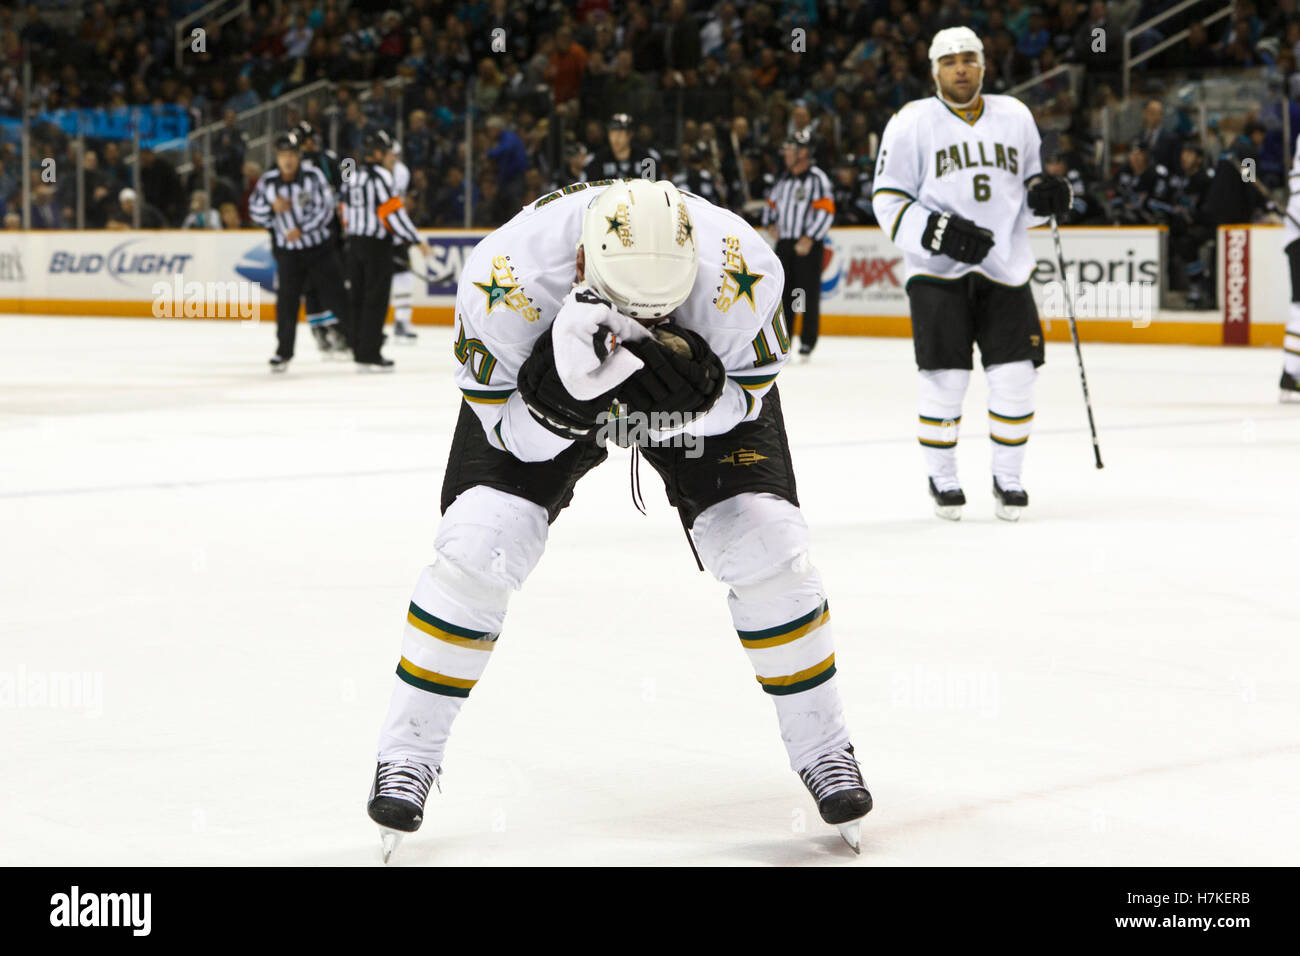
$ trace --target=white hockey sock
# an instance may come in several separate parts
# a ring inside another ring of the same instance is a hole
[[[990,435],[992,446],[992,471],[1004,487],[1020,487],[1021,470],[1034,416],[1034,385],[1037,373],[1031,360],[989,366],[986,370],[989,391],[988,404]]]
[[[332,311],[327,310],[322,312],[307,315],[308,324],[312,327],[326,327],[337,324],[338,320]]]
[[[808,559],[807,525],[798,509],[789,502],[769,494],[744,493],[713,506],[698,517],[691,531],[704,565],[719,580],[729,585],[728,606],[740,640],[760,685],[774,702],[782,738],[792,769],[800,771],[821,755],[848,746],[849,736],[836,686],[834,649],[829,610],[820,576]]]
[[[1300,379],[1300,302],[1291,302],[1289,308],[1289,316],[1284,337],[1284,370],[1295,378]]]
[[[445,513],[435,543],[436,561],[422,570],[406,615],[396,681],[378,745],[378,758],[403,757],[441,766],[452,723],[485,670],[504,620],[510,593],[519,588],[542,554],[547,534],[547,510],[521,498],[481,486],[461,494]]]
[[[927,473],[942,491],[959,487],[957,476],[956,447],[959,435],[963,400],[969,383],[971,371],[963,369],[919,370],[919,415],[918,438],[921,446]]]
[[[738,596],[734,588],[728,600],[733,622],[763,690],[772,697],[780,728],[792,770],[801,770],[822,754],[849,746],[849,736],[836,683],[833,633],[820,575],[814,570],[795,590],[757,600],[755,595]]]
[[[379,757],[395,755],[424,761],[440,767],[453,721],[486,667],[505,618],[504,610],[478,609],[455,597],[431,565],[421,571],[403,628],[402,648],[389,711],[380,734]]]
[[[391,285],[390,300],[393,307],[395,324],[402,326],[409,326],[412,312],[412,306],[414,287],[414,275],[409,271],[394,273]]]

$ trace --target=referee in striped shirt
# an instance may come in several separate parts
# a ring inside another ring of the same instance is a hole
[[[819,331],[819,306],[823,245],[834,219],[833,184],[823,171],[812,163],[813,142],[808,129],[794,131],[784,143],[783,154],[786,171],[771,188],[764,220],[770,233],[777,238],[776,251],[785,271],[783,304],[788,330],[792,331],[796,314],[802,314],[799,355],[809,357],[817,342]]]
[[[395,190],[392,175],[382,164],[392,148],[392,139],[384,130],[367,133],[363,143],[362,162],[345,176],[341,192],[344,205],[344,231],[347,238],[347,263],[353,330],[354,357],[360,371],[390,371],[395,363],[380,354],[394,266],[393,257],[394,236],[406,243],[418,245],[427,259],[432,252],[422,240]]]
[[[314,288],[323,302],[339,316],[348,315],[347,301],[336,244],[330,241],[330,226],[335,216],[336,194],[325,176],[317,167],[301,164],[299,139],[295,132],[279,135],[276,141],[276,167],[261,175],[249,199],[249,215],[251,220],[271,231],[273,254],[277,264],[278,279],[276,307],[277,351],[270,361],[271,371],[283,372],[293,357],[300,301],[308,286]]]

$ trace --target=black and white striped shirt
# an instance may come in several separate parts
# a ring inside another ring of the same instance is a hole
[[[805,236],[815,240],[824,240],[833,223],[835,210],[833,186],[828,176],[818,166],[811,166],[801,174],[784,173],[770,191],[763,225],[776,224],[779,239],[797,240]]]
[[[273,168],[260,177],[249,199],[248,207],[250,220],[272,231],[273,245],[276,250],[303,250],[319,246],[329,235],[329,228],[335,214],[336,195],[324,174],[317,167],[303,163],[292,181],[286,180],[278,168]],[[288,198],[291,204],[288,210],[277,214],[271,205],[276,198]],[[286,237],[296,228],[302,234],[292,241]]]
[[[340,193],[344,205],[344,229],[347,236],[361,236],[384,239],[394,236],[407,243],[419,243],[421,239],[403,204],[401,197],[397,195],[391,173],[375,163],[361,163],[343,183]]]

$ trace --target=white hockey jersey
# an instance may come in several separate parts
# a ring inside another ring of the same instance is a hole
[[[1290,215],[1283,217],[1283,247],[1300,238],[1300,230],[1292,219],[1300,220],[1300,136],[1298,136],[1293,151],[1293,164],[1288,177],[1289,194],[1286,212]]]
[[[878,223],[903,252],[907,279],[922,276],[952,280],[973,271],[1002,284],[1020,286],[1028,281],[1036,265],[1026,230],[1048,220],[1033,215],[1028,208],[1026,182],[1041,173],[1040,136],[1028,107],[1012,96],[986,94],[970,121],[936,96],[907,103],[889,120],[881,140],[871,201]],[[995,243],[982,263],[974,266],[925,249],[921,243],[931,212],[953,212],[993,232]]]
[[[480,418],[490,443],[526,461],[550,460],[572,443],[535,422],[515,389],[518,370],[531,353],[536,339],[548,331],[576,278],[576,254],[586,207],[615,180],[601,180],[591,183],[576,183],[533,201],[477,245],[464,263],[456,299],[456,381],[465,399]],[[785,274],[769,245],[741,218],[690,193],[684,193],[699,253],[699,270],[690,296],[673,314],[672,321],[702,335],[729,372],[725,390],[715,406],[684,430],[699,436],[719,435],[758,416],[763,397],[786,360],[791,341],[780,309]]]
[[[397,160],[394,164],[392,171],[394,184],[393,191],[395,195],[405,201],[411,180],[411,172],[404,162]]]

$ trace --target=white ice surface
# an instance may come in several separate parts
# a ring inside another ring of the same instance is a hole
[[[910,341],[827,338],[810,365],[791,367],[780,377],[801,495],[833,610],[841,691],[876,807],[865,823],[861,858],[845,851],[786,764],[772,712],[731,629],[722,588],[698,571],[652,469],[642,470],[650,516],[633,510],[623,451],[582,482],[526,589],[514,598],[498,651],[454,729],[442,794],[432,796],[423,830],[403,843],[397,864],[1295,864],[1300,858],[1300,572],[1296,499],[1300,467],[1300,407],[1276,404],[1277,350],[1086,345],[1106,470],[1094,470],[1072,348],[1049,345],[1025,476],[1033,504],[1019,526],[993,518],[981,375],[968,397],[960,460],[970,504],[958,525],[932,517],[915,436],[914,375]],[[457,409],[449,328],[421,328],[418,348],[390,348],[397,374],[371,377],[319,360],[304,329],[299,358],[284,377],[267,373],[273,327],[227,323],[0,317],[0,864],[378,864],[379,837],[363,810],[410,590],[430,554],[450,425]],[[91,700],[43,706],[32,696],[58,673],[87,674]]]

